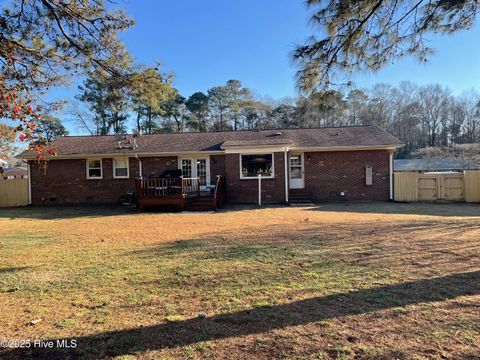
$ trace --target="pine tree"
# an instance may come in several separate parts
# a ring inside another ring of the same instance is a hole
[[[390,62],[405,56],[413,56],[423,62],[431,55],[432,51],[427,40],[429,34],[447,34],[470,28],[474,24],[480,4],[478,0],[447,1],[443,0],[422,0],[418,1],[402,0],[397,1],[377,0],[331,0],[325,1],[307,0],[307,7],[312,11],[311,22],[320,29],[321,39],[313,36],[303,45],[299,45],[293,53],[293,60],[300,67],[297,76],[299,90],[309,92],[318,87],[325,89],[332,85],[348,83],[348,76],[352,71],[365,70],[377,71]]]

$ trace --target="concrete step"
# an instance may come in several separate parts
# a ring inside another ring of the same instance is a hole
[[[290,201],[289,204],[290,206],[297,207],[301,207],[316,206],[314,205],[316,204],[311,201],[306,200],[302,201]]]
[[[289,194],[289,200],[294,201],[311,201],[311,195],[310,191],[303,189],[290,189]]]

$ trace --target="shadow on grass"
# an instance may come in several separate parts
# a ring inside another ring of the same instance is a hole
[[[42,220],[55,220],[68,219],[82,217],[96,217],[107,216],[130,215],[139,213],[135,207],[130,207],[118,205],[84,205],[80,206],[32,206],[17,208],[8,208],[0,209],[0,218],[15,219],[20,219],[24,218]]]
[[[0,268],[0,275],[1,275],[9,273],[15,273],[23,270],[28,269],[31,267],[29,266],[22,266],[20,267],[14,267]]]
[[[318,204],[305,209],[309,211],[341,212],[364,213],[425,215],[440,216],[480,217],[480,204],[454,203],[404,203],[382,202],[347,202],[343,203],[332,203]],[[81,217],[94,217],[128,215],[142,214],[134,207],[115,205],[63,205],[61,206],[33,206],[17,208],[6,208],[0,209],[0,218],[14,219],[19,218],[24,218],[45,220],[66,219]],[[282,209],[289,208],[285,205],[268,205],[260,208],[256,205],[229,205],[224,209],[219,210],[220,213],[238,212],[262,209]],[[167,208],[153,208],[143,212],[148,214],[163,213],[175,213],[177,209]]]
[[[364,213],[393,214],[442,216],[451,217],[449,216],[470,217],[480,217],[480,204],[468,203],[406,203],[384,202],[346,202],[344,203],[334,203],[318,204],[307,209],[310,211],[314,211]]]
[[[0,349],[1,358],[72,359],[82,357],[92,359],[124,355],[139,352],[187,345],[199,342],[266,332],[292,326],[303,325],[328,319],[427,302],[442,301],[462,296],[480,294],[480,270],[435,278],[421,280],[313,298],[275,306],[255,308],[248,310],[224,314],[203,318],[195,318],[173,322],[163,323],[153,326],[100,333],[94,335],[72,338],[77,340],[78,347],[74,349]]]

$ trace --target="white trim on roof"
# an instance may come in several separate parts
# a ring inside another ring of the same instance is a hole
[[[49,157],[48,160],[99,158],[130,157],[136,157],[136,153],[140,157],[155,157],[178,156],[184,156],[188,155],[192,156],[199,155],[205,156],[210,155],[219,155],[233,153],[254,153],[259,151],[276,152],[292,151],[307,152],[345,151],[379,150],[393,150],[405,146],[398,143],[398,145],[364,146],[338,146],[316,147],[296,147],[281,145],[277,146],[267,145],[245,146],[233,146],[223,150],[197,151],[158,152],[144,152],[128,153],[94,154],[76,154],[62,155],[60,154],[54,157]],[[21,154],[15,157],[28,160],[32,160],[36,157],[34,155],[28,156],[21,156]]]
[[[380,150],[393,150],[400,147],[403,147],[403,145],[383,145],[381,146],[340,146],[318,147],[291,147],[290,149],[291,151],[308,152],[316,152],[337,151],[357,151]]]
[[[225,154],[225,152],[221,150],[215,151],[187,151],[155,153],[144,153],[140,152],[130,153],[99,154],[76,154],[62,155],[60,154],[56,156],[46,158],[49,160],[78,159],[93,158],[106,158],[125,157],[129,157],[136,158],[137,156],[141,158],[144,157],[163,157],[172,156],[195,155],[203,155],[201,156]],[[22,156],[20,154],[15,157],[30,160],[34,160],[36,155],[26,156]]]
[[[288,151],[290,147],[287,147],[283,145],[284,146],[243,146],[232,149],[225,149],[224,154],[240,154],[238,153],[244,154],[271,153]]]

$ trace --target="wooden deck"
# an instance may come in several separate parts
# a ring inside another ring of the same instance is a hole
[[[215,210],[219,207],[222,207],[225,201],[225,189],[223,177],[217,176],[214,184],[208,185],[200,185],[200,178],[164,178],[142,179],[136,179],[136,198],[137,206],[141,211],[147,207],[166,207],[173,208],[177,210]]]

